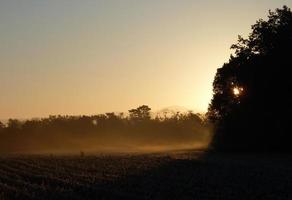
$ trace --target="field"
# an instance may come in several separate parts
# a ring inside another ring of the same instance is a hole
[[[110,154],[67,156],[44,155],[18,156],[0,156],[0,199],[94,199],[220,199],[224,200],[233,199],[292,199],[292,155],[273,155],[221,154],[205,155],[200,152],[192,151],[177,151],[173,152],[144,154]]]

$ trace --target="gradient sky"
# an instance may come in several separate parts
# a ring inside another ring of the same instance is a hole
[[[212,93],[212,82],[217,68],[227,61],[231,52],[229,48],[236,40],[238,34],[245,35],[250,32],[250,27],[257,19],[266,17],[268,10],[286,5],[292,8],[292,0],[178,0],[34,0],[0,0],[0,85],[1,89],[0,102],[0,119],[17,118],[45,117],[51,114],[67,114],[72,115],[101,113],[111,111],[126,111],[139,105],[146,104],[156,110],[166,107],[176,105],[203,112],[207,109]]]

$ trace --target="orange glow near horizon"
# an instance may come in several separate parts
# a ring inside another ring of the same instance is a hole
[[[261,3],[250,0],[234,2],[230,0],[220,2],[208,0],[204,1],[166,1],[162,0],[152,1],[145,0],[137,1],[126,0],[122,1],[109,0],[105,1],[40,1],[29,0],[23,1],[0,1],[0,22],[1,26],[0,47],[0,85],[1,89],[0,106],[0,119],[43,117],[51,115],[88,115],[109,112],[125,112],[140,105],[149,105],[154,111],[171,106],[181,106],[199,112],[206,112],[212,96],[212,84],[217,68],[221,67],[229,58],[231,53],[230,46],[235,42],[238,34],[245,36],[250,32],[250,26],[255,23],[257,19],[266,17],[268,10],[280,7],[285,4],[291,7],[292,3],[284,0]],[[240,94],[239,90],[233,92],[236,96]]]

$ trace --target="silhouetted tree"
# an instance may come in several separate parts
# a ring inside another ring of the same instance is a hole
[[[136,121],[138,121],[149,120],[151,117],[150,112],[151,108],[146,105],[142,105],[142,106],[137,107],[139,108],[129,110],[129,112],[130,118]]]
[[[9,119],[8,122],[8,128],[11,129],[20,129],[22,126],[22,124],[19,120],[15,119]]]
[[[0,120],[0,131],[4,129],[5,127],[5,126]]]
[[[277,9],[273,12],[269,11],[268,20],[259,19],[252,27],[252,31],[246,40],[239,35],[238,42],[230,47],[235,50],[235,55],[231,56],[229,62],[218,69],[213,83],[213,97],[209,107],[208,114],[209,119],[215,122],[217,126],[212,145],[216,150],[237,150],[248,151],[246,150],[283,151],[292,150],[291,141],[292,143],[291,130],[289,126],[291,112],[292,94],[291,96],[292,86],[291,70],[292,64],[292,11],[286,5],[281,9]]]

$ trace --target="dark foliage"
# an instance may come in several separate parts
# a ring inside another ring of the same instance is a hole
[[[130,118],[134,120],[135,121],[142,121],[149,120],[151,118],[150,113],[151,107],[150,109],[147,105],[143,105],[137,108],[138,109],[133,109],[129,110]]]
[[[217,122],[216,132],[211,146],[217,150],[238,151],[292,151],[291,143],[292,139],[289,123],[291,119],[290,115],[292,110],[292,97],[291,93],[292,89],[291,69],[292,65],[292,11],[285,6],[281,9],[277,9],[273,12],[269,11],[268,20],[259,19],[252,27],[252,31],[247,40],[239,36],[238,43],[231,46],[235,51],[235,55],[231,56],[229,62],[218,69],[213,84],[213,98],[209,107],[208,115],[210,120]]]

